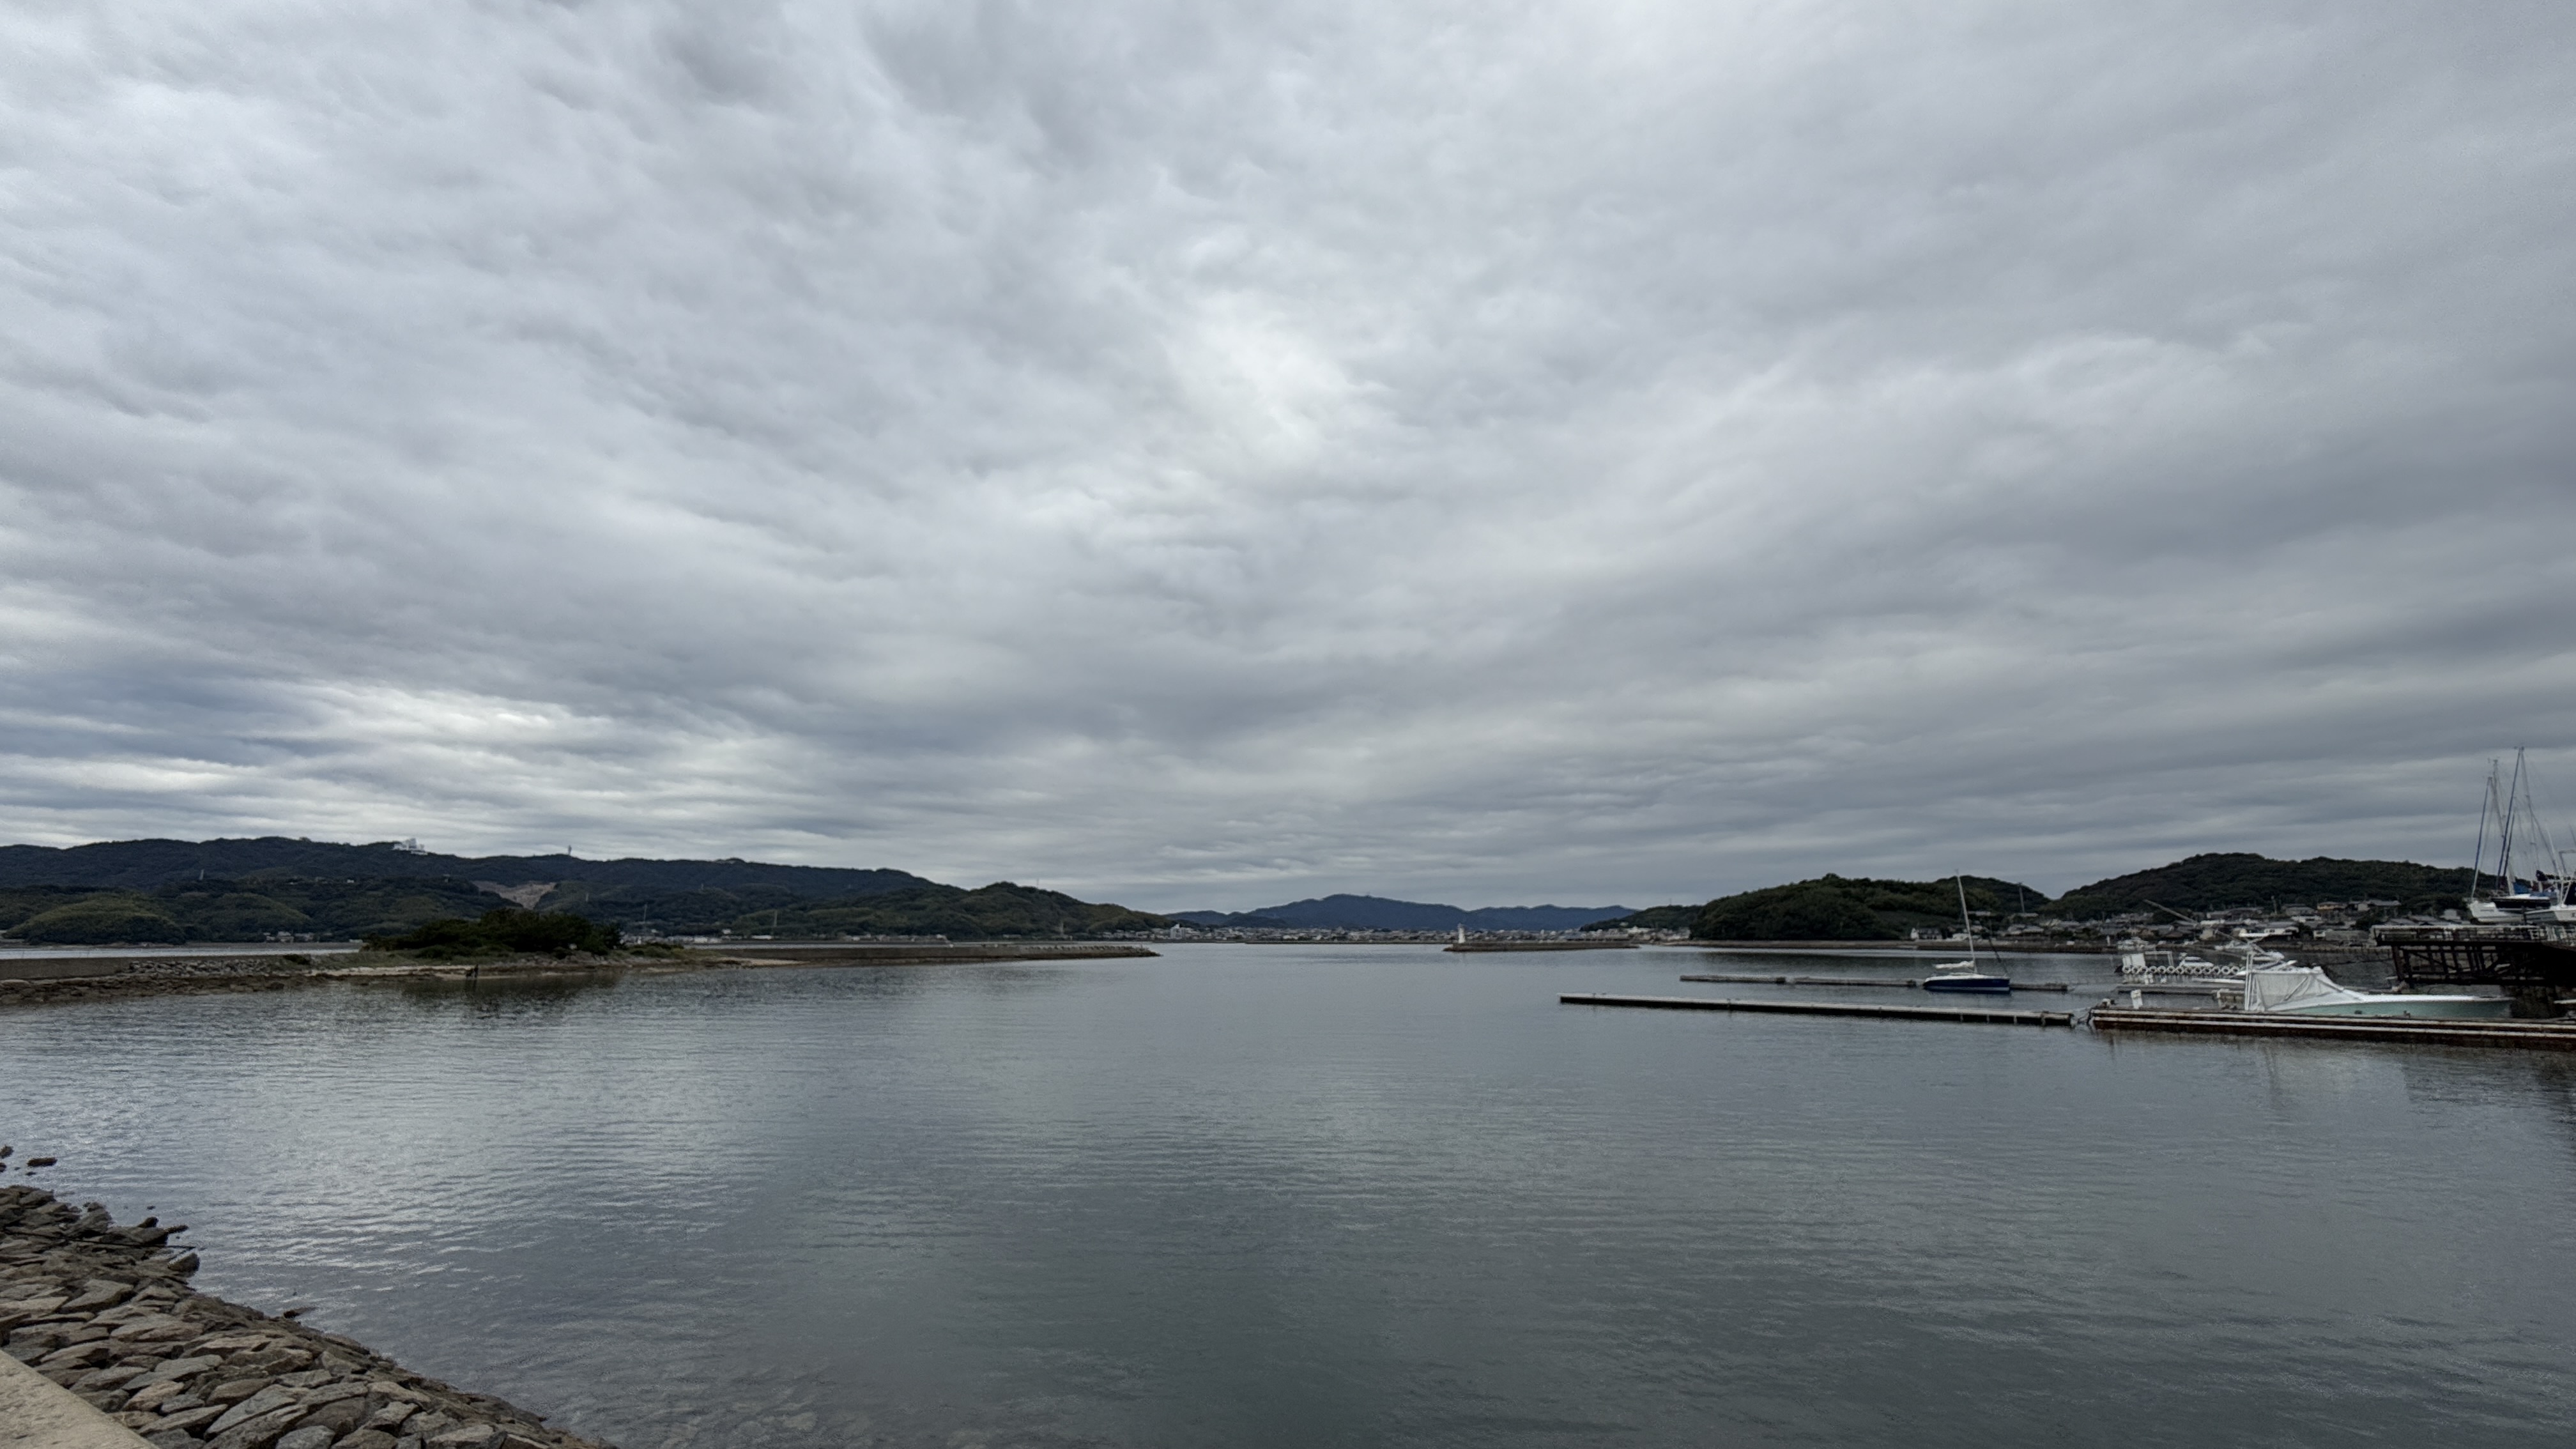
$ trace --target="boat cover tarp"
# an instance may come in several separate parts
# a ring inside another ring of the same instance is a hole
[[[2283,1011],[2361,1000],[2364,996],[2334,984],[2319,967],[2277,967],[2248,971],[2244,977],[2244,1009],[2251,1011]]]

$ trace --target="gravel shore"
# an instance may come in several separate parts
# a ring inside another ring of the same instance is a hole
[[[37,1186],[0,1186],[0,1330],[7,1352],[164,1449],[606,1449],[601,1443],[546,1428],[540,1416],[405,1370],[357,1343],[199,1293],[187,1286],[197,1255],[167,1240],[185,1228],[160,1226],[154,1219],[119,1228],[97,1202],[74,1208]]]

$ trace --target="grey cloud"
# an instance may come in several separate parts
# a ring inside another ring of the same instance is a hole
[[[130,6],[13,11],[0,61],[1,790],[25,839],[254,831],[896,865],[963,881],[1015,875],[1160,907],[1242,906],[1343,887],[1464,900],[1685,897],[1820,869],[2015,872],[2052,887],[2204,847],[2450,858],[2487,750],[2527,740],[2566,773],[2576,679],[2557,614],[2569,577],[2571,21],[2557,8],[2172,3],[2101,12],[2008,3],[1896,16],[1875,7],[489,6],[469,11]]]

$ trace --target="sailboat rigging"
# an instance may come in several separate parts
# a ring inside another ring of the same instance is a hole
[[[2002,974],[1979,971],[1975,957],[1976,945],[1972,920],[1964,887],[1964,875],[1959,875],[1957,882],[1964,937],[1968,943],[1969,959],[1936,967],[1937,973],[1922,983],[1926,991],[1956,993],[2005,994],[2013,990],[2010,979]]]
[[[2517,749],[2515,767],[2508,779],[2498,762],[2491,763],[2467,905],[2471,919],[2480,924],[2576,924],[2576,880],[2532,801],[2526,749]],[[2487,870],[2486,844],[2491,823],[2498,848],[2493,872]]]

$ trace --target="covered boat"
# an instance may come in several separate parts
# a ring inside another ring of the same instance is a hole
[[[2249,1012],[2325,1016],[2447,1018],[2499,1018],[2510,1014],[2511,1002],[2503,997],[2369,992],[2355,991],[2332,981],[2321,968],[2286,963],[2252,968],[2244,972],[2242,1009]]]

